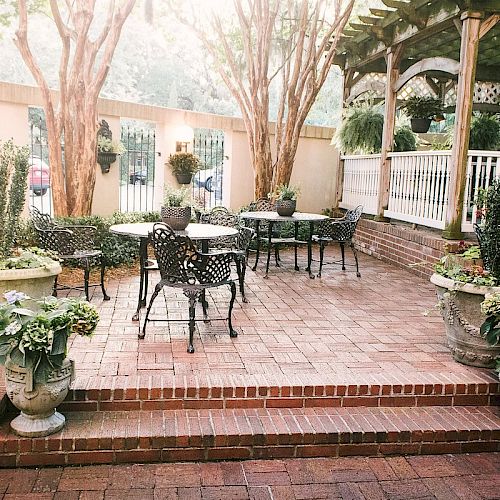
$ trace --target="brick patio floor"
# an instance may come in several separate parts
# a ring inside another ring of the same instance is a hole
[[[470,500],[499,498],[500,486],[500,454],[421,456],[417,457],[310,459],[209,463],[188,463],[137,465],[108,465],[39,469],[0,469],[0,496],[5,500],[24,499],[41,500],[114,499],[118,500],[169,499],[253,499],[257,500],[320,499],[334,498],[375,500],[380,499],[411,499],[415,498],[449,500],[464,499]]]
[[[237,339],[230,339],[224,322],[198,323],[194,354],[187,354],[187,324],[150,322],[145,340],[137,340],[138,324],[130,321],[136,305],[138,278],[132,277],[109,283],[108,292],[113,299],[103,303],[97,290],[92,302],[100,308],[101,320],[93,339],[74,338],[69,352],[77,367],[76,388],[123,383],[123,377],[143,376],[177,380],[177,386],[190,377],[193,384],[199,378],[208,377],[225,385],[235,385],[242,381],[260,384],[305,384],[315,382],[338,384],[366,384],[469,383],[490,382],[494,380],[489,371],[470,368],[453,361],[445,344],[443,320],[435,307],[437,301],[433,286],[427,281],[364,254],[360,256],[361,279],[352,272],[343,272],[337,268],[326,268],[321,279],[311,280],[304,271],[294,272],[291,252],[283,252],[283,267],[271,269],[268,279],[264,279],[262,265],[255,273],[248,269],[246,284],[249,303],[242,303],[238,294],[234,310],[234,324],[240,333]],[[169,317],[187,318],[187,298],[169,288],[166,293]],[[226,315],[229,291],[222,287],[209,292],[210,315]],[[165,315],[165,299],[160,295],[156,302],[155,313]],[[152,275],[151,283],[155,283],[158,276]],[[201,306],[196,313],[201,317]]]

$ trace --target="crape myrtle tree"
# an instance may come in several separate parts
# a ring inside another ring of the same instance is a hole
[[[300,132],[308,114],[334,62],[337,43],[353,8],[353,1],[331,0],[234,0],[225,2],[213,2],[213,9],[203,10],[199,2],[192,2],[192,9],[187,16],[185,4],[182,9],[176,9],[178,18],[193,29],[211,56],[216,69],[239,105],[248,136],[251,159],[254,170],[256,198],[263,197],[275,190],[277,185],[289,183],[297,150]],[[269,124],[269,107],[270,95],[274,88],[279,93],[275,137],[275,155],[271,147],[271,136],[273,132]],[[177,2],[171,1],[170,5],[175,9]],[[234,16],[235,22],[230,22],[230,16]]]
[[[61,41],[61,53],[59,63],[59,93],[57,97],[52,93],[45,77],[30,48],[28,40],[28,9],[26,0],[18,0],[19,23],[14,41],[41,91],[46,121],[54,212],[56,216],[77,215],[90,215],[95,180],[98,120],[97,103],[100,91],[106,79],[110,65],[123,25],[135,4],[135,0],[107,1],[104,11],[99,1],[100,10],[96,13],[96,0],[68,0],[64,1],[50,0],[50,10]],[[103,18],[101,11],[106,13]]]

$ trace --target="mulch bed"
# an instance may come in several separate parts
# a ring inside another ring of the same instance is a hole
[[[118,267],[106,269],[105,280],[107,282],[114,280],[118,280],[127,276],[139,275],[139,261],[131,265],[123,265]],[[83,285],[83,270],[80,268],[67,267],[63,266],[63,270],[58,279],[58,283],[72,286],[76,285],[79,286]],[[93,283],[98,283],[100,279],[100,268],[91,269],[90,282]]]

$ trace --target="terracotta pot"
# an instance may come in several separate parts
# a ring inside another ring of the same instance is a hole
[[[191,207],[167,207],[161,206],[161,218],[164,223],[168,225],[174,230],[184,230],[190,222],[191,218]]]
[[[466,284],[449,279],[437,274],[432,274],[431,281],[436,287],[440,306],[445,325],[448,345],[455,360],[461,363],[472,366],[490,368],[494,367],[496,358],[500,355],[500,346],[490,346],[480,332],[480,327],[486,318],[481,312],[480,305],[487,293],[500,293],[500,287],[489,287]]]
[[[292,216],[296,209],[296,200],[281,200],[277,199],[275,203],[277,213],[281,216]]]
[[[60,369],[52,371],[46,384],[34,383],[32,370],[21,367],[7,359],[5,367],[6,393],[14,405],[21,411],[20,415],[13,419],[10,425],[14,432],[22,436],[31,437],[40,437],[49,435],[61,429],[65,423],[65,417],[54,409],[63,402],[67,395],[72,380],[74,376],[74,364],[72,360],[66,359]]]
[[[38,299],[52,295],[55,278],[62,270],[60,264],[54,261],[49,267],[45,267],[26,269],[0,270],[0,296],[3,296],[4,293],[11,290],[21,291],[33,299]]]

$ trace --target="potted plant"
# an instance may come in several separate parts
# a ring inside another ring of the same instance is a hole
[[[298,195],[300,191],[299,188],[290,186],[288,185],[282,184],[277,187],[275,194],[275,205],[277,213],[282,216],[292,216],[296,209],[296,200]]]
[[[73,362],[67,359],[67,340],[74,333],[84,336],[90,336],[95,329],[99,319],[98,313],[92,305],[80,299],[58,299],[50,297],[38,302],[39,308],[31,309],[25,306],[24,302],[28,297],[21,292],[10,291],[3,295],[7,302],[0,304],[0,360],[5,366],[6,392],[12,402],[22,413],[11,421],[11,428],[19,435],[30,437],[46,436],[61,429],[65,422],[64,416],[54,410],[66,397],[74,372]]]
[[[428,132],[432,120],[438,117],[442,117],[443,111],[442,103],[440,99],[431,97],[422,97],[414,96],[406,100],[402,107],[405,108],[408,114],[411,118],[411,127],[414,133],[424,133]]]
[[[108,173],[110,169],[110,165],[116,161],[117,155],[123,154],[125,152],[125,148],[120,141],[114,141],[110,138],[106,137],[102,135],[99,135],[97,141],[97,161],[101,167],[102,173]]]
[[[179,184],[190,184],[193,176],[200,168],[200,161],[197,156],[191,153],[181,152],[170,156],[168,163]]]
[[[481,310],[481,304],[485,302],[485,297],[500,293],[500,230],[500,181],[496,181],[488,190],[486,198],[486,206],[482,210],[483,216],[479,233],[480,247],[472,247],[458,256],[451,254],[442,258],[431,278],[431,282],[436,285],[439,302],[444,321],[449,346],[455,360],[468,365],[482,367],[493,367],[500,352],[500,345],[489,345],[486,328],[481,326],[484,322],[484,315]]]
[[[500,146],[500,122],[493,116],[489,116],[485,114],[480,114],[473,117],[471,124],[470,133],[469,149],[473,150],[496,151]]]
[[[55,276],[62,271],[60,264],[49,252],[36,248],[30,248],[22,249],[17,247],[18,231],[21,225],[21,213],[25,203],[27,187],[27,180],[29,168],[29,149],[15,146],[11,140],[0,145],[0,294],[12,289],[19,290],[34,298],[38,298],[52,294]]]
[[[190,198],[188,188],[174,189],[167,186],[165,190],[164,202],[161,208],[161,220],[175,230],[184,230],[190,222],[192,212],[191,208],[192,204]]]

